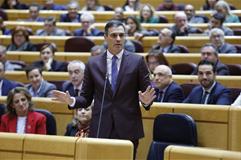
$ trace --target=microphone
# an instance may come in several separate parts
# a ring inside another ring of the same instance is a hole
[[[104,85],[103,93],[101,103],[100,114],[98,122],[97,135],[96,137],[99,138],[100,126],[101,128],[102,115],[104,103],[105,96],[106,88],[108,77],[109,73],[108,75],[108,70],[106,73]]]

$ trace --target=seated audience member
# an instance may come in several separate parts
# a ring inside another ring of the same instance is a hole
[[[159,23],[159,19],[155,14],[155,9],[149,4],[144,4],[140,10],[139,12],[139,16],[137,18],[140,23]]]
[[[2,17],[0,17],[0,35],[11,35],[11,30],[7,29],[4,23],[4,21]]]
[[[46,118],[44,115],[33,110],[33,104],[31,100],[31,96],[27,89],[23,87],[18,87],[14,89],[13,89],[8,93],[6,105],[7,107],[7,113],[4,114],[1,118],[0,132],[11,132],[21,134],[29,133],[34,134],[46,134]]]
[[[135,11],[139,11],[141,9],[142,5],[140,2],[140,0],[126,0],[123,6],[122,7],[124,11],[132,12]]]
[[[159,52],[159,50],[151,49],[148,53],[145,58],[147,65],[148,68],[151,73],[153,73],[155,68],[159,65],[164,65],[169,66],[169,64],[165,57],[162,53]]]
[[[67,71],[67,63],[65,62],[58,61],[54,59],[54,55],[55,55],[56,48],[55,44],[51,43],[47,44],[45,44],[40,50],[40,60],[38,61],[33,62],[32,65],[43,69],[44,71],[48,71],[65,72]]]
[[[7,50],[10,51],[36,51],[36,47],[31,43],[29,37],[29,33],[27,29],[27,28],[21,26],[17,26],[12,32],[11,37],[11,44],[7,46]]]
[[[206,0],[205,3],[201,8],[201,10],[215,10],[215,4],[220,0]]]
[[[51,97],[51,94],[52,90],[56,90],[56,86],[55,85],[48,82],[44,80],[42,73],[42,69],[34,66],[28,66],[25,71],[26,72],[26,76],[30,83],[26,85],[26,87],[30,93],[33,97]]]
[[[66,35],[66,31],[61,29],[57,28],[56,23],[56,19],[53,17],[47,17],[44,22],[44,29],[39,29],[36,31],[36,35],[41,36],[64,36]]]
[[[241,106],[241,92],[240,94],[236,99],[231,105],[234,106]]]
[[[75,60],[70,62],[69,61],[68,67],[69,81],[64,82],[63,86],[62,87],[62,91],[66,92],[67,90],[71,96],[79,96],[82,87],[82,83],[84,75],[85,65],[84,63],[80,61]]]
[[[91,56],[94,56],[99,55],[105,52],[105,48],[103,46],[99,45],[95,45],[95,46],[91,48],[90,53],[91,51]]]
[[[239,17],[238,16],[231,13],[230,11],[230,7],[228,3],[226,1],[222,0],[223,1],[218,1],[215,5],[215,9],[216,11],[221,13],[225,15],[225,19],[224,23],[240,23]]]
[[[175,23],[171,28],[171,29],[176,35],[177,36],[188,36],[188,34],[193,33],[201,33],[201,30],[197,28],[190,26],[188,23],[187,17],[185,13],[180,11],[176,13],[174,19],[175,19]]]
[[[155,98],[154,102],[165,102],[180,103],[183,101],[184,97],[183,92],[181,86],[174,82],[172,78],[172,72],[170,68],[168,66],[164,65],[158,65],[154,70],[153,75],[154,73],[154,80],[153,80],[156,93],[156,100]]]
[[[21,3],[17,0],[3,0],[1,7],[3,9],[28,9],[28,6],[26,4],[22,3]]]
[[[95,20],[94,15],[92,13],[88,12],[83,12],[81,16],[81,20],[82,28],[80,29],[75,30],[74,32],[74,36],[103,36],[104,34],[103,32],[95,28],[93,24],[94,24]]]
[[[25,20],[27,21],[32,22],[44,22],[45,19],[39,16],[40,6],[36,4],[33,4],[29,6],[29,18]]]
[[[201,48],[201,60],[207,60],[213,63],[216,69],[216,75],[229,75],[229,70],[228,66],[222,63],[221,62],[220,60],[217,52],[215,46],[214,46],[211,44],[207,44]]]
[[[224,34],[224,33],[221,29],[217,28],[215,28],[211,30],[209,34],[209,39],[211,43],[211,44],[215,46],[218,53],[237,53],[237,50],[235,46],[231,44],[227,43],[225,43]]]
[[[197,67],[198,80],[200,84],[192,89],[191,93],[188,96],[183,102],[184,103],[206,104],[211,104],[226,105],[230,105],[231,103],[230,95],[230,91],[215,80],[216,74],[215,70],[216,71],[215,67],[213,63],[206,60],[201,60],[203,61],[200,61]]]
[[[82,15],[78,13],[78,12],[80,8],[78,2],[74,1],[72,2],[71,2],[67,5],[68,13],[64,14],[63,13],[60,17],[60,22],[81,22],[80,16]]]
[[[21,70],[23,69],[21,65],[12,63],[11,61],[7,60],[6,53],[7,55],[6,51],[7,51],[5,46],[0,45],[0,63],[1,61],[4,65],[4,70],[7,71]]]
[[[82,9],[82,11],[105,11],[105,8],[104,7],[100,5],[99,0],[85,0],[86,7],[85,5]]]
[[[75,109],[75,112],[74,117],[71,123],[68,124],[66,128],[65,136],[69,136],[82,137],[82,138],[90,136],[89,135],[89,127],[92,115],[92,110],[93,102],[89,107],[85,108],[79,108]]]
[[[66,7],[62,5],[59,5],[54,2],[54,0],[44,0],[44,5],[42,9],[45,10],[66,10]]]
[[[1,83],[0,92],[0,96],[7,96],[8,92],[12,89],[20,85],[17,84],[17,82],[11,81],[7,79],[6,79],[4,75],[5,75],[4,66],[3,62],[0,61],[0,85]]]
[[[229,28],[223,25],[225,19],[225,15],[221,13],[217,13],[213,14],[210,20],[208,29],[205,30],[204,34],[209,35],[210,30],[214,28],[219,28],[224,31],[225,36],[232,36],[234,35],[233,31]]]
[[[118,20],[122,22],[125,22],[124,12],[123,8],[119,7],[116,7],[114,10],[114,14],[112,19],[114,20]]]
[[[134,36],[135,39],[139,41],[144,37],[147,36],[156,36],[160,33],[156,30],[146,30],[142,28],[140,22],[133,16],[129,16],[126,18],[125,25],[126,23],[126,28],[128,36]]]
[[[173,0],[163,0],[163,4],[162,2],[157,8],[156,11],[175,11],[182,10],[184,9],[180,6],[174,3]]]
[[[188,4],[187,4],[184,9],[184,11],[187,17],[188,23],[205,23],[205,19],[201,16],[199,16],[195,14],[195,10],[193,6],[194,5]]]
[[[160,31],[158,39],[158,43],[152,47],[152,49],[157,50],[159,50],[160,53],[181,53],[181,51],[179,47],[174,44],[175,42],[175,34],[171,29],[165,28]]]

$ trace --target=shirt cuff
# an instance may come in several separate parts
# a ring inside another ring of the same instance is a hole
[[[73,103],[69,105],[71,107],[69,108],[74,108],[76,101],[75,97],[71,97],[71,98],[73,101]]]

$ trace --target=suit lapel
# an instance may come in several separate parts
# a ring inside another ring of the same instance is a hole
[[[107,90],[111,92],[111,94],[113,94],[111,85],[109,80],[109,76],[111,76],[106,74],[108,74],[107,67],[107,52],[103,53],[105,54],[102,54],[101,58],[98,64],[98,68],[99,68],[101,73],[103,77],[104,82],[107,77],[107,86],[106,84]]]

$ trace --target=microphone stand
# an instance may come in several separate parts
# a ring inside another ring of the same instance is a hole
[[[104,86],[102,99],[101,103],[100,114],[98,124],[97,132],[97,136],[95,137],[99,138],[100,126],[101,126],[102,116],[103,109],[105,96],[107,81],[108,77],[108,73],[107,71],[105,78]]]

